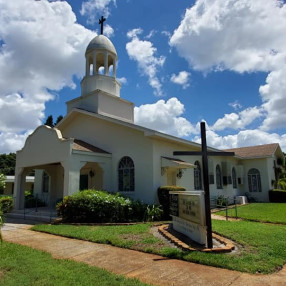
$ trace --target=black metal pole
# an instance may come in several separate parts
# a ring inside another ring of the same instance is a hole
[[[206,218],[207,234],[207,247],[209,248],[213,248],[212,233],[211,213],[210,202],[209,180],[208,167],[208,155],[207,150],[206,137],[205,122],[201,122],[200,126],[201,128],[202,153],[203,173],[204,188],[205,194],[205,214]]]

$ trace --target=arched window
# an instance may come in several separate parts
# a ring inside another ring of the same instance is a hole
[[[253,168],[248,171],[248,179],[249,191],[252,192],[261,192],[261,183],[260,174],[259,170]]]
[[[217,165],[216,168],[216,183],[217,189],[221,189],[223,188],[222,185],[222,176],[221,169],[219,165]]]
[[[133,161],[130,157],[126,156],[120,160],[118,170],[118,187],[120,192],[130,192],[134,191],[134,165]]]
[[[196,168],[194,168],[194,189],[197,190],[202,190],[202,180],[201,169],[199,161],[197,161],[195,162]]]
[[[234,167],[232,169],[232,180],[233,188],[237,188],[237,182],[236,171]]]

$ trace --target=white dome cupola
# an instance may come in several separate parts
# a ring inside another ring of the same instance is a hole
[[[112,65],[113,71],[111,76],[116,77],[116,69],[117,53],[115,48],[111,41],[107,37],[103,35],[98,35],[92,40],[87,47],[85,55],[86,59],[86,76],[99,74],[99,68],[102,67],[104,68],[104,75],[109,75],[109,70]]]
[[[86,62],[86,70],[85,75],[81,83],[82,96],[86,95],[96,90],[101,90],[115,96],[119,97],[121,84],[116,80],[117,56],[116,50],[113,44],[107,37],[102,34],[100,34],[91,40],[87,47],[85,54]],[[103,32],[103,21],[106,19],[102,17],[99,21],[101,25],[101,33]]]
[[[134,104],[131,102],[124,99],[120,98],[120,92],[121,84],[116,78],[117,56],[116,50],[112,42],[104,35],[100,34],[91,40],[86,49],[85,55],[86,63],[86,72],[81,82],[81,96],[78,97],[67,102],[67,113],[71,112],[75,109],[83,110],[117,119],[134,124]],[[101,25],[101,33],[103,32],[103,21],[106,19],[102,17],[99,22]]]

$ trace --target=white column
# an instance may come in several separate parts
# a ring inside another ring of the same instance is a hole
[[[24,172],[24,168],[17,168],[16,166],[15,171],[15,181],[14,188],[15,204],[14,208],[17,210],[23,209],[24,207],[24,196],[26,180],[26,173],[28,172]]]
[[[107,75],[108,75],[108,53],[109,52],[105,51],[104,56],[104,74]]]
[[[113,57],[113,77],[116,78],[116,57]]]
[[[80,183],[80,171],[82,167],[86,164],[86,162],[82,162],[75,160],[70,160],[65,162],[61,162],[61,164],[64,168],[64,189],[63,196],[67,196],[79,191]]]
[[[97,58],[96,51],[93,51],[93,75],[97,74],[96,65],[96,58],[97,60],[96,56]]]
[[[86,76],[89,76],[90,74],[89,60],[87,56],[86,58]]]

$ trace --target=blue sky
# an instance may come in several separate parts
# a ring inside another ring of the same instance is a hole
[[[98,19],[103,15],[107,18],[104,32],[114,44],[118,54],[118,64],[117,77],[122,82],[121,97],[135,103],[135,123],[144,126],[187,139],[200,142],[199,122],[204,119],[207,124],[207,143],[221,149],[278,142],[286,152],[286,41],[284,28],[286,24],[286,8],[284,1],[270,0],[199,0],[195,1],[147,0],[104,0],[68,1],[0,0],[0,153],[14,152],[22,147],[27,136],[51,114],[55,117],[66,114],[65,102],[80,95],[80,81],[83,75],[85,62],[84,55],[85,49],[90,40],[99,33]]]

